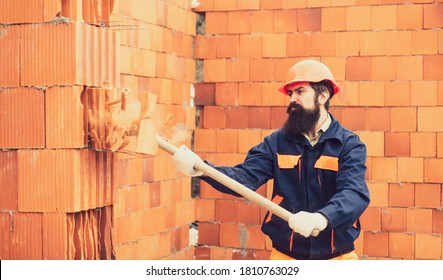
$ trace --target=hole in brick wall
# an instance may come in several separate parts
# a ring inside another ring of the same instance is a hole
[[[205,13],[197,13],[196,20],[196,35],[205,35],[206,33],[205,29],[206,27],[205,17]],[[202,59],[196,59],[196,83],[204,82],[203,81],[204,64]]]
[[[189,246],[197,246],[198,244],[198,223],[196,222],[194,222],[190,224],[189,229]]]
[[[112,230],[112,206],[99,208],[73,213],[67,213],[68,239],[68,259],[83,260],[115,260],[115,254],[113,249]]]
[[[206,28],[205,17],[205,13],[197,13],[196,20],[196,34],[199,35],[204,35],[206,33],[205,28]]]
[[[206,31],[205,13],[197,13],[196,18],[196,35],[205,35]],[[202,83],[204,80],[203,72],[204,74],[204,64],[202,59],[196,59],[196,83]],[[191,194],[193,198],[200,196],[200,180],[193,177],[192,181],[192,185]],[[201,106],[196,106],[195,125],[199,127],[201,116],[202,111],[203,107]],[[191,146],[194,150],[194,136],[191,139]],[[195,224],[195,230],[197,230],[197,224]]]

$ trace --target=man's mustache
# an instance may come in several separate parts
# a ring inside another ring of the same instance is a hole
[[[304,109],[303,106],[300,105],[300,104],[293,102],[289,104],[287,110],[287,112],[288,114],[292,112],[292,110],[302,110]]]

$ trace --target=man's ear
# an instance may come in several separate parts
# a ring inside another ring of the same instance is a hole
[[[329,92],[326,90],[323,91],[319,94],[318,99],[319,104],[324,105],[328,100],[330,96]]]

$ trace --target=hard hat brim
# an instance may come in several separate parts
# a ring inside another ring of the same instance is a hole
[[[338,94],[340,90],[340,89],[339,85],[335,82],[329,79],[313,80],[312,79],[308,80],[299,79],[295,79],[286,83],[282,86],[279,89],[280,92],[286,95],[288,95],[286,88],[291,84],[297,83],[300,82],[313,82],[315,83],[323,81],[330,81],[333,87],[333,95]]]

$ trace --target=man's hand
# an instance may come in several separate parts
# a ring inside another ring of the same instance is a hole
[[[186,147],[186,146],[183,145],[179,147],[179,149],[174,153],[173,157],[175,161],[176,165],[176,169],[181,173],[188,176],[194,177],[203,175],[203,172],[194,169],[194,166],[197,161],[202,161],[200,157],[191,150]]]
[[[288,222],[290,227],[297,233],[307,238],[311,235],[312,231],[316,229],[320,231],[324,230],[327,227],[328,221],[322,214],[318,213],[312,213],[301,211],[290,217]]]

